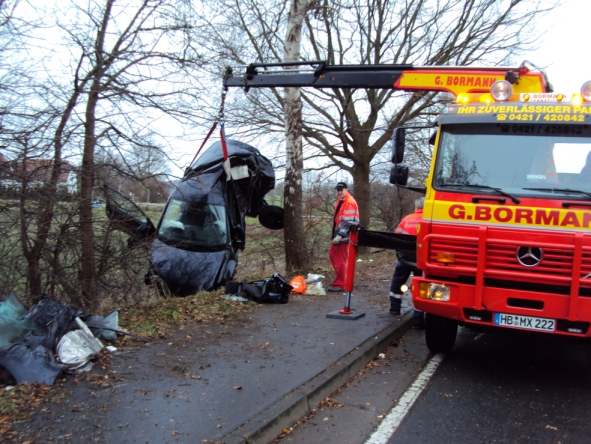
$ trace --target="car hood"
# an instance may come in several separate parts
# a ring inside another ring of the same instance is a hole
[[[235,268],[236,261],[233,257],[231,247],[220,251],[210,252],[204,252],[190,251],[168,245],[155,238],[151,250],[150,267],[152,274],[158,275],[166,284],[172,293],[178,296],[192,295],[201,290],[210,290],[222,284],[228,277],[232,275]]]

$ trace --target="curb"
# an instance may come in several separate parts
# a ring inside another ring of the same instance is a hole
[[[371,337],[342,358],[330,365],[323,371],[308,381],[293,390],[267,409],[259,413],[237,428],[222,437],[219,442],[226,444],[266,444],[272,441],[280,435],[283,429],[291,427],[301,418],[319,406],[323,400],[352,378],[380,353],[386,349],[395,341],[404,335],[413,325],[413,309],[391,323],[376,335]]]

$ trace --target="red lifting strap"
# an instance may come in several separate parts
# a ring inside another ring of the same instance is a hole
[[[200,152],[215,129],[217,126],[217,122],[214,122],[213,126],[212,127],[208,133],[202,144],[197,152],[194,157],[189,166],[189,167],[193,164],[197,157]]]

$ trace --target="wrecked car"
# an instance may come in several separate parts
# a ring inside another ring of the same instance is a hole
[[[170,293],[179,296],[191,295],[202,289],[209,290],[217,288],[232,280],[236,269],[239,253],[245,246],[245,216],[258,217],[260,223],[268,229],[283,229],[283,208],[267,204],[263,197],[275,187],[275,175],[272,163],[255,148],[242,142],[227,140],[230,178],[226,173],[221,142],[214,143],[187,169],[182,180],[172,192],[156,227],[138,206],[111,187],[105,185],[106,211],[109,218],[120,229],[129,235],[128,245],[133,246],[142,242],[150,243],[149,269],[146,275],[146,284],[155,283],[160,290],[162,283]]]

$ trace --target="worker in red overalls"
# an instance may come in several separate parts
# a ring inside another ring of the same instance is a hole
[[[395,269],[390,288],[390,313],[399,315],[401,311],[401,299],[403,292],[400,286],[405,285],[411,273],[417,276],[421,276],[422,272],[416,267],[416,251],[397,250],[396,253],[398,258],[398,262]],[[412,235],[417,235],[417,229],[423,218],[423,208],[425,198],[421,197],[415,201],[415,212],[406,216],[400,223],[394,233]],[[414,322],[415,328],[424,328],[424,313],[414,309]]]
[[[332,243],[329,256],[336,275],[334,281],[327,291],[336,292],[340,292],[344,291],[346,272],[346,267],[348,254],[349,234],[349,228],[350,224],[359,224],[359,213],[358,206],[353,196],[349,193],[347,184],[344,182],[338,182],[335,188],[338,194],[338,198],[335,204],[331,237]]]

